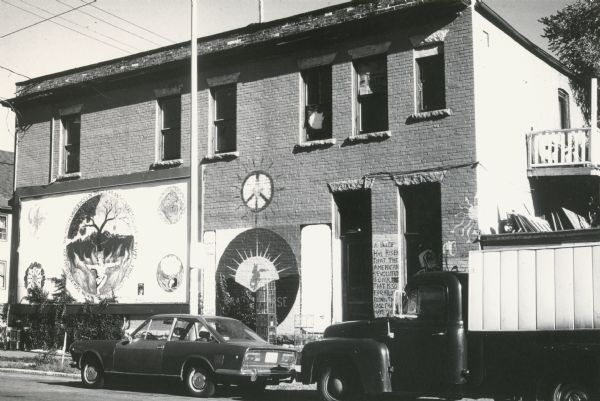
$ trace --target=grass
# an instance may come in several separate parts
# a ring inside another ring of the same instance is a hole
[[[55,352],[50,351],[33,356],[21,357],[14,357],[8,356],[0,359],[0,368],[27,369],[45,371],[51,371],[65,373],[79,373],[79,370],[76,369],[69,366],[71,360],[70,356],[65,356],[64,365],[61,365],[61,356],[57,356]]]

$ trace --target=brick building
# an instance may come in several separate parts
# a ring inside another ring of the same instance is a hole
[[[526,148],[526,132],[585,125],[569,90],[569,72],[550,56],[523,37],[483,2],[462,0],[383,0],[350,2],[275,21],[252,25],[199,40],[199,152],[201,156],[200,220],[203,256],[198,285],[203,312],[253,316],[262,335],[320,331],[333,321],[392,314],[394,291],[401,288],[407,277],[423,269],[466,269],[468,250],[477,248],[478,233],[498,232],[508,211],[540,210],[540,201],[533,198],[529,177],[556,176],[557,169],[540,173],[532,159],[541,148],[547,151],[535,160],[552,162],[549,141]],[[69,276],[69,289],[78,300],[116,297],[115,310],[136,317],[159,311],[188,310],[196,283],[190,283],[188,205],[190,99],[189,94],[189,43],[184,43],[30,80],[19,84],[19,94],[13,101],[22,114],[16,157],[18,239],[11,277],[12,302],[18,304],[29,285],[29,271],[41,277]],[[590,193],[599,192],[587,169],[568,172],[585,181]]]

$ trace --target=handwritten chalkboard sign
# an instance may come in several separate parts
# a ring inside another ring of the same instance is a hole
[[[398,254],[399,256],[397,235],[393,234],[375,234],[373,237],[373,305],[375,317],[383,317],[393,314],[393,301],[394,291],[398,289],[399,283],[399,267]]]

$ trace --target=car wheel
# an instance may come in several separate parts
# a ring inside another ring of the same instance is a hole
[[[81,378],[82,382],[86,387],[91,388],[101,388],[104,384],[104,373],[102,368],[99,362],[94,358],[89,358],[83,365],[81,371]]]
[[[322,370],[317,383],[317,388],[321,397],[325,401],[344,401],[358,397],[360,388],[357,384],[357,378],[355,373],[347,367],[336,364],[337,365],[327,365]]]
[[[537,397],[537,401],[590,401],[593,399],[591,393],[587,387],[578,381],[572,380],[560,380],[552,382],[550,385],[543,386],[538,393]]]
[[[213,381],[211,373],[205,368],[200,366],[193,366],[188,369],[185,378],[185,383],[189,394],[196,397],[205,398],[213,396],[215,392],[215,382]]]

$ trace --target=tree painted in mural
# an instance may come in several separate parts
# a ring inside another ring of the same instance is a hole
[[[132,214],[127,204],[112,192],[104,192],[89,198],[80,205],[75,212],[70,224],[66,242],[67,275],[81,291],[86,298],[103,298],[112,297],[130,272],[135,249]]]

